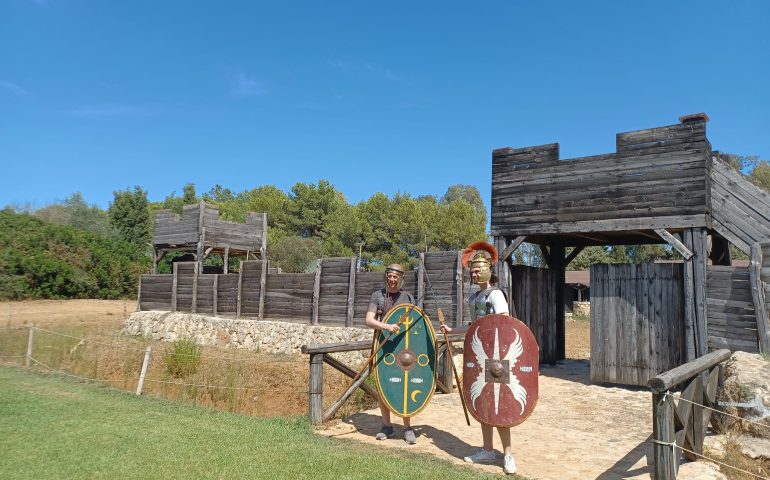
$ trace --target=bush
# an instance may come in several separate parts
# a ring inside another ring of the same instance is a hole
[[[172,377],[177,378],[183,378],[196,373],[201,362],[202,348],[190,339],[181,339],[176,341],[172,344],[171,349],[167,348],[164,357],[164,362],[166,366],[166,373]]]

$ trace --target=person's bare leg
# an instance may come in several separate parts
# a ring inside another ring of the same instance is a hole
[[[504,455],[512,454],[511,445],[511,434],[510,427],[497,427],[498,433],[500,437],[503,447],[503,451]]]
[[[383,402],[379,401],[379,407],[381,412],[381,416],[383,425],[387,426],[391,426],[391,420],[390,411]]]
[[[493,427],[485,424],[481,424],[482,433],[483,441],[483,446],[484,450],[490,451],[494,451],[493,442]]]

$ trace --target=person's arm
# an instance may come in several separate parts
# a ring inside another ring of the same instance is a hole
[[[398,333],[400,329],[400,326],[396,324],[388,324],[380,321],[376,319],[376,315],[377,307],[374,302],[370,302],[365,318],[367,326],[371,328],[376,329],[388,331],[394,334]]]
[[[509,315],[509,306],[502,291],[498,290],[495,290],[490,293],[488,301],[490,302],[492,313],[504,315]]]
[[[441,331],[447,333],[465,333],[469,329],[469,325],[457,327],[452,328],[445,324],[440,326]]]

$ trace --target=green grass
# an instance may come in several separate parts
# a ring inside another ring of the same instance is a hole
[[[271,479],[293,478],[364,479],[437,479],[494,478],[468,468],[462,468],[429,456],[400,452],[315,435],[305,418],[284,418],[262,419],[215,411],[154,398],[141,397],[93,384],[83,383],[53,375],[40,374],[13,367],[0,367],[0,450],[3,460],[0,464],[0,479],[60,479],[131,478],[154,479],[185,478],[240,478]]]

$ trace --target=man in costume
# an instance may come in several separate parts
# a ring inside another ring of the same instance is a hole
[[[497,261],[498,255],[496,249],[491,245],[485,242],[475,242],[468,246],[463,253],[462,260],[463,266],[469,268],[471,282],[477,284],[481,290],[471,295],[468,301],[472,321],[492,313],[496,314],[509,315],[509,305],[502,291],[493,285],[491,266]],[[493,446],[493,426],[481,422],[483,447],[473,454],[463,458],[467,463],[493,463],[497,457]],[[511,475],[516,472],[515,461],[511,449],[511,436],[510,427],[498,427],[497,428],[504,451],[504,472]],[[468,326],[452,328],[442,325],[441,330],[446,332],[464,333],[468,330]]]
[[[385,268],[385,288],[379,289],[373,292],[370,299],[366,316],[366,325],[373,329],[389,331],[391,335],[397,335],[400,330],[399,324],[388,324],[381,321],[382,317],[393,307],[400,304],[414,304],[414,299],[411,294],[402,290],[405,272],[402,266],[398,264],[392,264]],[[379,405],[382,418],[382,428],[376,435],[377,440],[384,440],[395,435],[394,429],[391,420],[391,412],[381,399]],[[408,444],[416,444],[416,435],[411,426],[409,417],[403,417],[404,428],[403,437]]]

